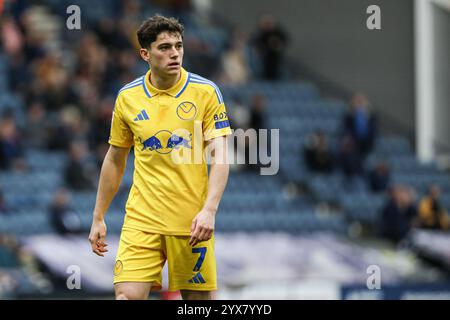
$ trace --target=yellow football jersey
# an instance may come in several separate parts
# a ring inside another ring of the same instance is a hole
[[[184,151],[192,161],[199,150],[203,153],[206,141],[217,137],[231,134],[231,130],[222,96],[218,87],[211,81],[182,69],[180,79],[171,89],[159,90],[150,83],[150,69],[146,74],[123,87],[117,97],[113,114],[109,144],[120,147],[129,147],[133,145],[135,156],[133,182],[126,205],[125,226],[148,232],[170,235],[189,235],[192,221],[195,216],[202,208],[206,200],[208,184],[207,164],[203,161],[178,162],[174,160],[173,152],[182,157]]]

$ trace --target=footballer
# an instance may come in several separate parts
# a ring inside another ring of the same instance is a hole
[[[183,299],[212,299],[212,291],[217,290],[216,265],[214,250],[214,236],[215,216],[228,179],[229,169],[226,159],[227,137],[231,132],[222,95],[216,83],[183,69],[183,37],[184,27],[175,19],[156,15],[143,22],[137,32],[141,58],[148,63],[149,69],[146,74],[125,85],[118,93],[113,113],[109,142],[110,146],[102,165],[89,240],[95,254],[102,256],[107,252],[105,215],[119,187],[126,165],[127,157],[133,145],[135,156],[133,181],[125,209],[125,215],[114,270],[115,299],[147,299],[151,290],[162,289],[162,267],[168,262],[169,291],[180,291]],[[206,148],[213,150],[208,175],[208,165],[205,161],[176,163],[171,155],[175,152],[204,152]],[[200,143],[194,143],[196,124],[200,131]]]

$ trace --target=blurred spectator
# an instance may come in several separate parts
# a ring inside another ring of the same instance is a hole
[[[96,112],[93,117],[89,135],[90,137],[90,146],[94,149],[101,144],[108,143],[111,124],[112,112],[114,105],[114,100],[110,98],[104,98],[101,102],[95,112]]]
[[[287,44],[287,35],[275,22],[273,17],[269,14],[264,14],[259,19],[259,25],[252,41],[260,60],[262,69],[262,78],[269,80],[278,80],[281,76],[283,58]]]
[[[265,101],[263,96],[257,94],[252,97],[248,108],[244,105],[239,97],[234,98],[234,103],[230,109],[229,117],[233,127],[239,129],[246,131],[246,138],[242,140],[235,136],[235,143],[233,143],[239,164],[245,163],[245,169],[259,169],[259,163],[260,161],[259,154],[267,151],[265,150],[259,151],[260,147],[267,148],[267,146],[259,146],[259,129],[262,129],[266,127],[264,112],[265,106]],[[256,163],[251,163],[250,160],[254,162],[256,159]]]
[[[76,191],[91,190],[94,188],[93,180],[95,177],[93,174],[93,169],[89,162],[88,157],[88,151],[85,143],[81,142],[74,142],[70,144],[69,156],[70,160],[67,166],[64,171],[64,176],[66,185],[71,189]]]
[[[430,229],[445,230],[449,229],[450,225],[450,221],[447,213],[445,209],[442,205],[440,201],[440,196],[441,192],[439,186],[434,185],[429,188],[428,196],[423,197],[419,204],[418,220],[417,223],[418,227]]]
[[[388,188],[390,180],[390,171],[389,167],[387,163],[383,161],[377,163],[375,167],[371,170],[368,177],[370,189],[374,192],[378,193],[379,192],[383,192]]]
[[[197,19],[204,22],[209,23],[214,20],[217,19],[218,16],[214,14],[214,5],[213,1],[207,0],[191,0],[192,4],[192,15]],[[186,26],[189,27],[189,25]]]
[[[12,90],[23,90],[25,86],[29,85],[30,76],[28,69],[27,61],[25,61],[24,46],[24,38],[17,23],[10,17],[4,17],[4,19],[1,23],[1,35],[4,53],[9,56],[8,71],[9,85]]]
[[[259,129],[266,129],[266,123],[264,114],[265,106],[265,98],[261,95],[257,94],[252,97],[250,107],[250,114],[249,129],[253,129],[256,131],[256,135],[252,138],[249,139],[248,144],[246,144],[246,153],[250,160],[250,153],[252,150],[256,150],[256,155],[257,163],[254,165],[249,163],[251,161],[245,162],[248,164],[246,168],[258,170],[261,164],[260,161],[260,154],[267,154],[267,149],[271,150],[269,145],[271,140],[268,140],[266,145],[266,143],[261,144],[259,140]],[[254,148],[251,147],[253,144]]]
[[[59,189],[55,194],[51,205],[49,209],[49,212],[52,224],[59,234],[63,234],[78,233],[82,231],[81,225],[81,221],[78,215],[70,208],[69,201],[70,201],[68,192],[64,189]]]
[[[342,139],[340,143],[339,160],[340,166],[347,179],[351,179],[355,176],[359,176],[363,174],[363,168],[362,159],[356,146],[354,141],[351,137],[347,135]]]
[[[109,54],[107,48],[100,43],[99,38],[95,33],[91,32],[87,32],[82,36],[77,52],[77,61],[78,65],[77,72],[82,75],[85,80],[94,82],[98,85],[98,81],[101,81],[100,76],[106,71]]]
[[[18,290],[19,284],[19,279],[15,278],[12,273],[8,271],[19,267],[18,260],[16,256],[17,246],[18,248],[17,239],[12,235],[6,235],[0,233],[0,300],[14,298],[14,292]]]
[[[250,106],[250,121],[249,126],[254,129],[257,130],[265,128],[266,126],[264,115],[265,105],[265,101],[264,96],[257,94],[252,97],[252,98]]]
[[[240,132],[241,129],[245,131],[245,130],[249,129],[250,121],[250,111],[248,106],[244,104],[239,96],[235,96],[229,104],[228,115],[229,120],[231,124],[231,127]],[[236,142],[240,140],[235,136],[233,136],[234,142],[235,143],[229,144],[230,157],[234,157],[236,154],[236,163],[231,162],[230,169],[233,170],[238,169],[242,169],[242,167],[236,164],[240,164],[247,163],[245,159],[248,148],[248,142],[246,138],[244,142],[244,146]],[[249,141],[253,138],[249,137]]]
[[[221,66],[222,70],[221,78],[221,82],[225,84],[233,85],[237,85],[242,84],[247,82],[249,78],[249,69],[247,60],[246,49],[246,40],[243,34],[239,31],[235,30],[229,42],[229,46],[222,56]]]
[[[120,20],[123,21],[128,24],[129,23],[131,28],[131,25],[134,25],[133,30],[136,30],[138,26],[137,24],[138,24],[142,17],[142,10],[143,12],[144,8],[142,8],[142,1],[138,0],[126,0],[124,1],[122,0],[122,6],[119,13],[121,18]],[[127,30],[129,29],[125,29],[123,30]],[[122,28],[119,29],[122,30]]]
[[[64,105],[77,102],[77,97],[70,83],[70,77],[67,70],[65,69],[59,56],[55,53],[49,53],[47,56],[36,61],[36,66],[33,68],[34,72],[34,76],[38,81],[36,85],[37,87],[30,98],[30,99],[43,101],[45,108],[49,111],[59,111]]]
[[[8,72],[9,82],[9,88],[13,91],[18,93],[26,98],[30,95],[31,90],[30,85],[30,80],[33,80],[32,75],[25,60],[25,56],[23,52],[21,52],[16,55],[9,57],[9,68]]]
[[[47,133],[48,127],[46,115],[46,112],[41,102],[34,101],[30,106],[27,112],[27,124],[24,129],[24,133],[23,135],[26,147],[39,148],[45,148],[47,145]]]
[[[0,269],[0,300],[11,300],[16,299],[15,293],[18,289],[19,285],[19,280],[13,276],[12,272],[2,271],[8,269]]]
[[[101,44],[105,47],[110,51],[117,50],[117,49],[124,50],[131,48],[131,44],[127,37],[120,31],[119,27],[116,22],[112,17],[102,17],[98,22],[98,23],[95,27],[95,31]],[[129,5],[125,7],[130,8],[132,3],[134,3],[137,1],[129,1]]]
[[[52,151],[61,150],[67,150],[68,146],[69,146],[72,139],[69,129],[61,123],[55,121],[48,127],[48,139],[47,148]]]
[[[215,76],[218,70],[217,70],[220,65],[220,58],[214,54],[212,44],[206,42],[198,38],[192,37],[185,37],[184,44],[186,48],[184,52],[184,56],[186,61],[187,68],[207,78],[210,78]]]
[[[19,29],[13,18],[7,16],[2,19],[0,35],[2,40],[3,48],[6,54],[13,56],[20,53],[23,47],[23,39],[22,34]]]
[[[187,20],[188,20],[189,14],[193,8],[193,4],[194,5],[192,0],[152,0],[152,4],[154,4],[158,5],[158,7],[165,9],[163,10],[168,10],[169,15],[175,16],[176,17],[184,24],[186,24]]]
[[[35,22],[32,16],[33,14],[31,10],[27,10],[20,16],[19,25],[24,36],[24,52],[26,57],[26,61],[38,61],[39,59],[44,57],[47,53],[44,42],[46,35],[45,33],[37,31],[35,27]]]
[[[21,137],[15,121],[11,112],[6,112],[0,119],[0,169],[12,169],[20,171],[26,170],[26,164],[23,155],[24,151],[23,150]]]
[[[87,138],[90,122],[85,120],[77,107],[68,105],[64,107],[58,114],[53,114],[53,118],[49,127],[49,137],[48,146],[50,150],[66,150],[72,141],[77,140],[84,140]]]
[[[334,166],[334,157],[327,140],[327,138],[322,131],[317,131],[308,136],[307,141],[303,149],[303,155],[306,163],[310,170],[320,173],[332,173]]]
[[[230,122],[232,127],[236,129],[241,128],[244,130],[248,129],[250,125],[250,112],[248,107],[242,102],[241,98],[237,97],[235,97],[230,105],[229,111],[228,113]]]
[[[0,190],[0,214],[6,214],[7,212],[6,202],[4,196],[3,192],[4,191]]]
[[[399,242],[405,238],[413,225],[413,222],[417,212],[413,202],[412,193],[408,188],[401,186],[397,186],[390,189],[388,201],[382,210],[380,225],[381,236],[395,243]]]
[[[192,5],[191,0],[152,0],[151,3],[158,6],[158,7],[163,8],[166,10],[170,10],[170,12],[174,12],[185,13],[191,9]]]
[[[344,122],[344,128],[345,134],[350,136],[355,142],[357,149],[361,156],[365,157],[369,153],[372,151],[377,132],[377,124],[375,116],[369,111],[369,103],[365,95],[360,93],[358,93],[353,96],[351,104],[351,110],[345,115]]]
[[[108,97],[103,99],[92,121],[92,124],[90,132],[90,146],[94,151],[95,160],[97,169],[101,169],[102,164],[109,147],[108,143],[110,130],[112,113],[114,101]]]

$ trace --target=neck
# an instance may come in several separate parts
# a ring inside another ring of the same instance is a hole
[[[181,70],[178,74],[171,76],[163,76],[157,73],[152,71],[150,74],[150,83],[156,88],[160,90],[166,90],[174,86],[179,80],[181,76]]]

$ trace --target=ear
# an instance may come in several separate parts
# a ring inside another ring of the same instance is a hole
[[[147,49],[141,48],[140,51],[140,55],[142,59],[148,63],[150,63],[150,57],[149,50]]]

